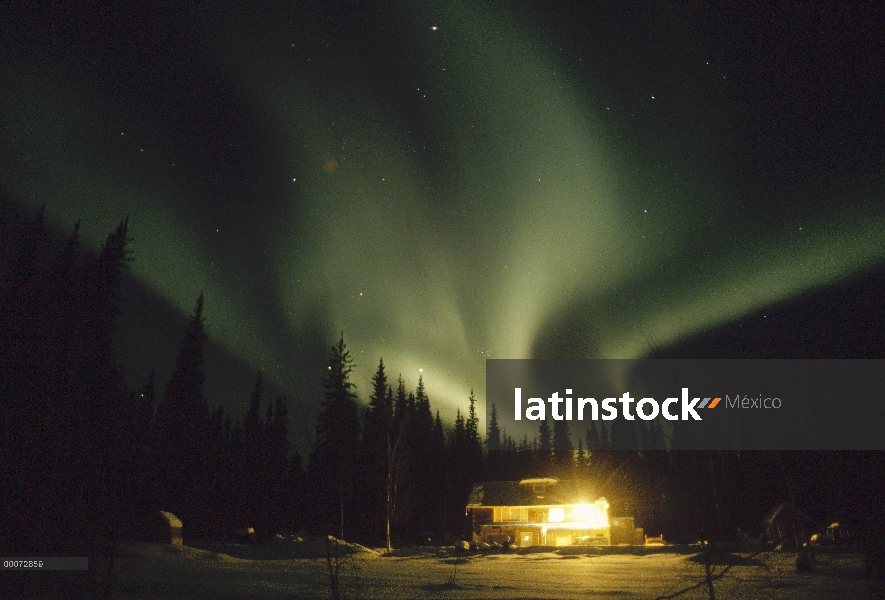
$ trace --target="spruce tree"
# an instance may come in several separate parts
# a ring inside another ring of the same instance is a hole
[[[439,412],[437,411],[432,429],[430,450],[432,466],[430,485],[430,496],[432,503],[432,518],[431,523],[435,531],[442,534],[446,533],[446,500],[445,471],[439,466],[445,464],[446,457],[445,436],[443,427]]]
[[[460,503],[465,487],[465,466],[468,454],[467,447],[466,423],[460,409],[456,409],[456,415],[453,428],[448,435],[446,474],[446,495],[448,502],[446,513],[446,521],[449,528],[459,534],[463,533],[459,524],[463,522],[463,515],[464,506]]]
[[[268,413],[265,438],[267,445],[267,491],[264,509],[265,513],[265,522],[264,526],[268,533],[273,533],[286,525],[287,516],[286,511],[291,508],[290,495],[296,492],[292,485],[289,457],[291,446],[289,439],[287,402],[285,396],[279,396],[274,403],[272,412]]]
[[[340,339],[330,350],[327,372],[323,382],[325,392],[316,428],[316,443],[310,462],[311,486],[317,497],[320,523],[333,531],[340,537],[344,536],[346,524],[350,524],[356,520],[350,509],[357,501],[355,483],[357,451],[359,432],[358,410],[354,384],[349,380],[353,367],[353,362],[345,343],[342,332]]]
[[[362,448],[362,465],[361,480],[366,492],[364,507],[367,516],[363,533],[371,537],[381,537],[386,529],[389,460],[394,442],[391,438],[393,433],[393,412],[392,395],[384,368],[383,358],[381,359],[377,370],[372,380],[372,388],[368,408],[364,418],[364,426]]]
[[[472,466],[474,473],[482,454],[482,443],[479,431],[479,421],[476,410],[476,400],[473,390],[471,389],[468,401],[469,402],[468,415],[465,424],[465,432],[469,456],[470,461],[478,461]]]
[[[398,514],[396,520],[398,537],[414,542],[418,533],[417,526],[422,506],[421,502],[422,490],[418,489],[418,474],[422,458],[420,448],[418,447],[416,399],[414,392],[408,391],[404,405],[404,416],[399,433],[402,438],[402,459],[397,466],[398,472],[396,479],[397,497],[395,501],[396,510]]]
[[[267,462],[265,436],[265,424],[261,418],[261,411],[263,400],[264,383],[262,374],[259,370],[250,397],[249,406],[243,422],[243,450],[245,463],[251,467],[244,471],[243,486],[244,505],[247,521],[240,526],[261,529],[261,519],[267,494],[266,480],[267,476]],[[261,536],[267,532],[260,531]]]
[[[428,396],[421,376],[419,376],[418,385],[416,389],[414,403],[415,417],[411,428],[413,444],[412,449],[414,460],[413,480],[412,485],[416,508],[413,524],[413,533],[422,534],[428,531],[431,523],[432,508],[433,500],[430,493],[431,474],[434,466],[431,451],[431,441],[433,426],[433,417]]]
[[[157,465],[159,470],[157,496],[160,509],[172,512],[193,530],[199,532],[202,525],[205,492],[203,488],[206,458],[206,440],[208,420],[208,404],[202,392],[205,375],[203,360],[203,348],[206,337],[204,329],[203,297],[200,293],[193,314],[186,328],[175,369],[167,385],[163,399],[158,407],[154,447]]]
[[[499,452],[501,449],[501,431],[498,422],[496,407],[494,403],[492,403],[490,412],[486,446],[490,456],[494,452]]]
[[[401,373],[398,378],[396,396],[394,402],[394,413],[393,422],[395,431],[397,434],[408,414],[408,404],[405,386]]]
[[[465,421],[465,461],[463,469],[463,482],[464,491],[462,497],[465,505],[473,485],[479,478],[482,471],[482,464],[483,452],[479,421],[476,408],[476,400],[472,388],[468,400],[468,415]]]
[[[408,532],[411,506],[410,502],[413,453],[413,440],[411,430],[414,419],[414,397],[411,393],[407,394],[401,373],[398,378],[396,395],[392,402],[393,408],[392,436],[393,444],[390,449],[388,468],[388,489],[389,493],[388,508],[388,546],[390,536],[407,536]]]
[[[75,409],[85,420],[81,433],[85,450],[82,475],[86,486],[84,513],[87,517],[86,535],[89,540],[117,539],[124,534],[133,519],[134,491],[131,487],[133,464],[126,450],[131,413],[123,372],[115,361],[113,336],[120,307],[120,288],[123,271],[128,268],[128,219],[124,219],[113,233],[108,236],[100,254],[96,257],[89,255],[81,270],[82,285],[79,300],[78,363],[73,376]]]
[[[504,457],[505,453],[502,448],[502,433],[498,421],[496,406],[492,404],[488,418],[487,437],[486,436],[487,457],[486,461],[485,478],[491,480],[501,479],[506,466],[506,462],[513,462]]]

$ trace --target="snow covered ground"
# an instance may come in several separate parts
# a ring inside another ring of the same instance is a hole
[[[395,552],[390,556],[358,546],[339,547],[350,551],[341,569],[342,598],[376,599],[450,598],[483,599],[655,598],[668,595],[702,581],[704,568],[691,554],[671,552],[634,555],[629,553],[596,555],[573,549],[571,554],[553,552],[472,554],[458,558],[450,549],[419,549]],[[129,544],[119,547],[111,596],[116,600],[265,600],[329,598],[329,581],[325,560],[303,556],[322,554],[325,540],[298,540],[281,540],[262,546],[220,545],[178,549],[160,544]],[[794,552],[765,552],[746,564],[736,565],[715,584],[717,598],[772,599],[885,598],[885,585],[862,577],[863,559],[857,553],[820,555],[814,573],[796,573]],[[705,586],[679,596],[688,599],[707,598]]]

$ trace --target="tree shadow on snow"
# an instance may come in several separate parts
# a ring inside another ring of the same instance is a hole
[[[745,557],[740,555],[726,552],[717,552],[711,554],[709,558],[711,565],[722,566],[747,566],[764,567],[768,566],[766,563],[757,559]],[[704,564],[707,559],[703,553],[698,553],[687,560],[699,564]]]
[[[430,583],[423,585],[420,589],[429,592],[436,592],[457,590],[488,591],[496,591],[512,589],[517,589],[516,587],[503,585],[486,585],[476,584],[444,582],[446,583]]]

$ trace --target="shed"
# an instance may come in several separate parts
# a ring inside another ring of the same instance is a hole
[[[770,543],[799,547],[809,541],[811,535],[817,528],[815,522],[796,507],[792,501],[786,501],[772,509],[765,517],[762,524],[765,540]]]
[[[182,522],[172,513],[165,511],[151,511],[143,517],[139,525],[137,536],[140,541],[170,544],[179,547],[183,545],[182,534]]]

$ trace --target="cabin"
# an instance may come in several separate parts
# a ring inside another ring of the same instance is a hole
[[[535,478],[515,481],[480,482],[473,487],[466,510],[472,526],[474,542],[509,544],[514,547],[589,545],[611,545],[611,531],[608,514],[609,504],[605,498],[592,498],[588,487],[579,481],[561,481],[556,478]]]

